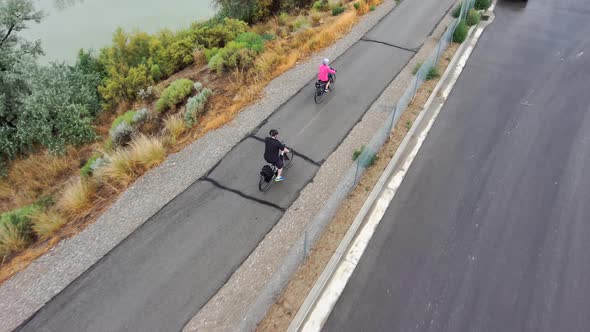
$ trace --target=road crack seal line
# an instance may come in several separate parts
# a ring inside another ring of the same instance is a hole
[[[238,195],[249,200],[251,200],[263,205],[266,205],[277,209],[284,213],[286,209],[276,204],[257,198],[246,194],[238,190],[227,187],[212,179],[207,177],[203,177],[198,180],[199,181],[208,182],[212,184],[220,189],[228,191]]]
[[[417,53],[422,46],[422,45],[417,48],[413,49],[406,48],[401,46],[399,46],[385,42],[367,38],[363,37],[359,40],[367,42],[371,42],[381,44],[395,48],[409,52],[416,53]]]

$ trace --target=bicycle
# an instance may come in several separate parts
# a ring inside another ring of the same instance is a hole
[[[322,103],[321,102],[325,93],[325,88],[326,84],[323,82],[318,80],[315,84],[316,90],[315,89],[314,100],[316,104]],[[336,83],[336,74],[329,74],[329,77],[330,85],[329,89],[331,92],[334,88]],[[330,67],[330,68],[334,70],[334,68]]]
[[[278,168],[272,164],[264,165],[260,173],[259,186],[259,190],[262,192],[266,192],[271,186],[274,180],[278,173]],[[280,155],[280,158],[283,158],[283,172],[291,165],[294,155],[294,151],[290,148],[286,148],[290,151],[288,153]]]

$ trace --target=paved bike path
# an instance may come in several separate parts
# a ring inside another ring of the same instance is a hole
[[[339,70],[336,90],[325,97],[322,104],[316,105],[313,101],[314,80],[266,120],[258,130],[235,146],[205,177],[194,183],[101,260],[60,293],[20,328],[25,331],[178,331],[217,291],[279,220],[284,212],[297,198],[301,190],[312,180],[323,161],[331,154],[386,87],[413,56],[413,52],[389,45],[409,38],[422,42],[454,1],[444,0],[446,8],[440,6],[441,0],[406,0],[386,17],[403,10],[404,15],[423,17],[427,13],[434,18],[423,22],[429,28],[415,31],[406,29],[402,22],[382,20],[374,29],[382,32],[372,35],[371,39],[384,42],[359,41],[333,63]],[[257,184],[264,146],[262,140],[270,127],[279,128],[282,138],[299,153],[286,173],[287,182],[272,187],[266,194],[258,193]]]

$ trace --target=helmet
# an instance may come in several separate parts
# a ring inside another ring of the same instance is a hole
[[[271,129],[269,133],[270,136],[273,137],[279,134],[278,130],[274,129]]]
[[[329,63],[329,59],[328,58],[324,58],[322,62],[324,65],[328,65]]]

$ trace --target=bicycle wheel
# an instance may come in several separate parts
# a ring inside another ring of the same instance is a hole
[[[331,74],[330,77],[330,90],[334,90],[336,83],[336,74]]]
[[[316,104],[317,104],[321,103],[324,93],[325,92],[320,89],[316,89],[316,91],[314,95],[314,100]]]
[[[265,176],[260,175],[259,184],[259,189],[261,192],[265,192],[271,187],[273,180],[272,178],[268,183],[264,177]]]
[[[288,148],[290,152],[285,155],[288,157],[283,159],[284,165],[284,169],[285,169],[289,168],[293,160],[294,156],[294,151],[290,148]]]

